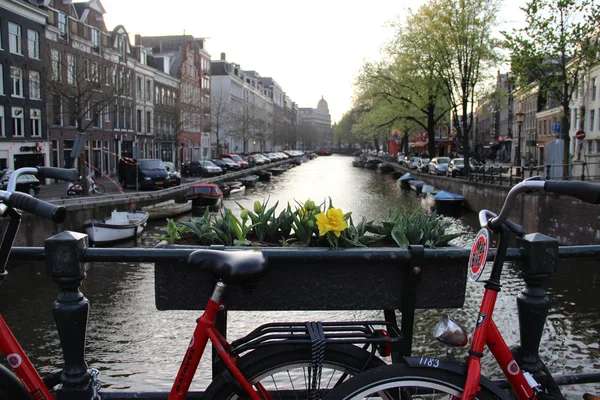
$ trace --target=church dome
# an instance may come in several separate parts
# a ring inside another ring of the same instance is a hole
[[[322,98],[318,103],[317,109],[320,110],[328,112],[328,104],[326,100],[325,101],[322,95]]]

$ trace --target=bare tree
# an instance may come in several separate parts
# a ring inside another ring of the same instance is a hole
[[[264,149],[266,140],[273,136],[273,121],[272,116],[266,110],[260,109],[256,109],[255,112],[253,124],[253,138],[258,139],[260,145],[259,147],[261,152]]]
[[[230,95],[221,88],[221,89],[217,91],[213,90],[211,97],[211,131],[216,140],[216,149],[217,155],[222,155],[222,143],[231,135],[232,119],[232,104],[230,100]]]
[[[112,63],[109,59],[109,54],[103,55],[88,52],[74,48],[70,48],[66,51],[62,51],[49,45],[43,78],[52,100],[51,115],[67,121],[68,125],[76,127],[78,139],[75,143],[84,143],[85,132],[92,127],[100,127],[102,116],[109,112],[119,97],[132,97],[132,80],[133,76],[131,70]],[[124,106],[112,111],[120,116],[125,128],[131,129],[133,107]],[[77,168],[81,176],[86,176],[86,171],[82,148],[74,150],[73,158],[77,159]],[[84,194],[87,194],[87,181],[83,178]]]

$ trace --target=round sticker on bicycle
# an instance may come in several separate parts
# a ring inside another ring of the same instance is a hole
[[[484,228],[479,231],[479,232],[472,247],[469,260],[469,266],[468,270],[470,279],[477,281],[480,277],[484,270],[486,263],[489,244],[490,239],[488,230]]]

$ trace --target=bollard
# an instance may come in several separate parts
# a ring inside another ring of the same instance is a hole
[[[58,285],[59,293],[53,307],[53,312],[63,352],[64,363],[61,375],[61,386],[56,395],[56,400],[75,400],[92,397],[92,381],[85,359],[85,351],[86,331],[89,312],[89,302],[79,290],[82,282],[85,278],[86,264],[81,261],[81,257],[88,244],[88,236],[77,232],[66,231],[49,238],[44,243],[46,258],[46,271]]]
[[[521,248],[525,256],[521,264],[522,276],[526,286],[517,298],[521,343],[519,364],[525,369],[533,373],[541,370],[542,364],[539,355],[539,347],[546,319],[550,305],[550,301],[542,286],[543,282],[552,272],[556,272],[558,256],[558,244],[557,240],[539,233],[533,233],[517,239],[517,247]]]

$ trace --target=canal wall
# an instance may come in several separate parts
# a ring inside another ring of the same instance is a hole
[[[561,245],[571,245],[600,244],[600,206],[586,203],[572,197],[541,193],[534,193],[518,197],[510,219],[522,225],[526,232],[540,232],[557,239]],[[487,209],[497,213],[501,209],[510,187],[447,177],[413,173],[416,177],[439,189],[462,195],[465,199],[465,205],[470,211],[477,212],[482,209]]]

